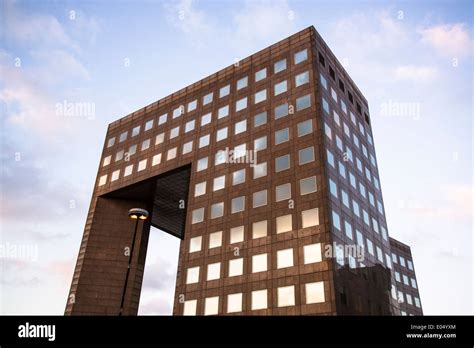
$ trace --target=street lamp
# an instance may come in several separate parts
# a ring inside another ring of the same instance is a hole
[[[128,215],[132,220],[136,220],[134,233],[130,252],[128,262],[127,272],[126,275],[124,287],[122,292],[122,296],[120,309],[119,316],[121,316],[123,312],[123,309],[128,281],[131,265],[137,232],[138,224],[139,220],[146,220],[149,214],[147,210],[140,208],[133,208],[129,210]]]

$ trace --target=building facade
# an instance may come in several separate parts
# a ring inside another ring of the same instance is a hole
[[[66,308],[66,314],[137,314],[150,225],[181,238],[173,314],[178,315],[270,315],[421,314],[421,304],[418,311],[408,311],[398,298],[401,285],[395,278],[398,265],[392,262],[392,248],[399,246],[389,238],[378,172],[367,101],[313,27],[302,31],[109,125],[82,242]],[[140,224],[133,244],[134,222],[127,217],[127,210],[133,207],[145,208],[151,217]],[[125,281],[130,256],[131,262],[129,281]]]

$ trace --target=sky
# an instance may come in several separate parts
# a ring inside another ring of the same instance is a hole
[[[111,122],[124,116],[311,25],[316,28],[368,100],[389,233],[393,237],[411,245],[424,314],[473,314],[473,160],[473,4],[469,1],[191,1],[146,1],[140,0],[102,1],[20,1],[2,0],[0,12],[0,105],[1,109],[0,254],[0,314],[63,314],[86,218],[107,126]],[[152,228],[139,314],[171,314],[179,244],[179,240]],[[64,112],[63,104],[77,106],[74,113]]]

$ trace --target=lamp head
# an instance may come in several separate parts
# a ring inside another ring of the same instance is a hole
[[[129,210],[128,215],[130,218],[136,220],[136,219],[145,220],[147,219],[149,214],[147,210],[140,208],[133,208]]]

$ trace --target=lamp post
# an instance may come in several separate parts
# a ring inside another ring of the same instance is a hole
[[[147,219],[149,214],[147,210],[140,208],[133,208],[129,210],[128,215],[132,220],[136,220],[132,243],[129,257],[128,262],[127,270],[124,287],[122,293],[121,303],[120,308],[119,316],[122,316],[124,304],[128,281],[131,265],[137,232],[138,224],[139,220],[143,220],[143,221]]]

